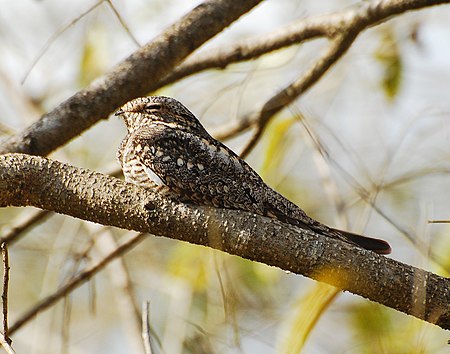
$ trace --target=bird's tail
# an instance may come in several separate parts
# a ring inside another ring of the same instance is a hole
[[[346,231],[339,230],[334,228],[330,230],[332,230],[343,236],[343,237],[347,239],[351,242],[365,249],[370,250],[376,253],[381,254],[390,254],[392,250],[390,246],[386,241],[379,239],[364,236]]]

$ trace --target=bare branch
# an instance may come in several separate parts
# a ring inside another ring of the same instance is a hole
[[[0,153],[21,152],[39,155],[45,155],[67,142],[100,120],[108,116],[115,108],[129,100],[152,91],[189,75],[211,68],[223,68],[232,63],[251,59],[274,50],[290,45],[319,37],[332,38],[346,30],[358,33],[391,17],[409,11],[450,2],[450,0],[388,0],[364,2],[341,12],[309,18],[290,25],[272,34],[238,43],[223,50],[214,50],[191,58],[174,70],[177,65],[197,48],[261,1],[249,0],[234,2],[223,0],[209,0],[192,11],[151,42],[139,49],[107,74],[93,82],[90,86],[74,95],[22,132],[8,139],[0,148]],[[247,129],[250,125],[246,124],[238,129]],[[77,124],[73,125],[75,119]]]
[[[356,33],[351,32],[347,32],[335,38],[328,49],[313,65],[305,74],[269,99],[262,108],[257,119],[258,123],[257,130],[241,153],[241,157],[245,158],[255,146],[264,132],[265,128],[272,117],[292,102],[307,90],[322,77],[325,73],[347,50],[351,45],[356,37]]]
[[[255,58],[275,50],[298,43],[317,38],[324,37],[332,40],[330,48],[305,74],[269,99],[264,105],[259,113],[248,115],[226,127],[221,128],[213,135],[220,140],[227,139],[257,124],[257,130],[241,153],[241,157],[246,157],[254,147],[262,135],[266,126],[272,117],[315,84],[332,65],[339,60],[353,42],[359,33],[370,27],[387,20],[391,17],[408,11],[450,2],[450,1],[377,1],[360,3],[340,12],[303,19],[273,33],[245,40],[225,49],[216,48],[205,53],[200,53],[189,58],[167,77],[160,82],[162,86],[169,84],[200,71],[215,68],[224,68],[230,64]]]
[[[8,344],[11,344],[11,339],[9,338],[8,317],[8,298],[9,276],[10,267],[9,264],[9,258],[8,249],[6,243],[2,243],[1,248],[3,264],[4,271],[3,272],[3,289],[1,299],[2,297],[2,302],[3,324],[3,336],[5,340]]]
[[[97,263],[76,276],[66,284],[60,288],[54,293],[39,302],[31,309],[19,318],[9,329],[9,334],[12,334],[33,318],[39,313],[47,309],[63,298],[69,293],[82,285],[90,279],[112,261],[125,253],[144,239],[145,234],[139,233],[126,242],[120,245]]]
[[[0,155],[0,206],[23,206],[30,205],[98,223],[172,238],[210,247],[251,260],[257,261],[312,278],[351,292],[437,325],[445,329],[450,329],[450,280],[434,274],[321,235],[260,216],[240,211],[191,206],[166,200],[159,194],[98,173],[39,157],[17,154]]]
[[[142,305],[142,338],[144,346],[145,354],[151,354],[155,352],[152,348],[153,347],[152,342],[151,334],[150,319],[150,305],[149,301],[144,301]]]
[[[17,241],[23,236],[25,232],[36,226],[44,221],[54,213],[50,212],[52,211],[40,210],[29,217],[21,223],[19,225],[15,226],[0,238],[0,243],[4,243],[10,246]]]
[[[25,130],[7,140],[0,149],[0,153],[11,152],[21,152],[39,155],[45,155],[75,137],[101,119],[105,118],[116,108],[132,98],[146,94],[156,88],[155,84],[170,72],[173,68],[198,47],[221,31],[231,23],[263,0],[243,0],[239,1],[217,0],[207,0],[198,6],[170,27],[154,40],[140,48],[105,75],[95,81],[85,89],[78,92],[55,108]]]
[[[384,0],[359,3],[347,9],[337,12],[303,19],[294,22],[274,32],[264,35],[259,35],[236,43],[230,46],[215,48],[188,58],[164,79],[159,82],[159,86],[164,86],[173,83],[178,80],[204,70],[213,69],[223,69],[231,64],[253,59],[268,53],[282,48],[314,39],[324,37],[331,39],[347,31],[359,33],[392,17],[408,11],[421,9],[427,7],[450,2],[449,0],[443,1],[403,1],[399,0],[389,1]]]
[[[3,347],[7,353],[8,354],[14,354],[16,353],[10,344],[5,338],[5,337],[1,332],[0,335],[0,343]]]

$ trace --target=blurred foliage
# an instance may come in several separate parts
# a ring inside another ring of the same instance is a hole
[[[434,354],[440,352],[445,353],[445,341],[437,339],[432,332],[427,331],[427,325],[421,321],[414,318],[405,316],[393,310],[374,303],[366,302],[362,302],[357,305],[349,312],[354,332],[354,344],[357,349],[355,352],[365,354],[393,353],[398,354]]]
[[[270,288],[276,286],[280,278],[281,273],[279,269],[260,263],[254,262],[238,257],[232,257],[235,272],[240,283],[247,288],[253,293],[264,295],[270,292]]]
[[[382,73],[381,84],[386,97],[391,101],[394,100],[399,93],[401,87],[403,72],[403,63],[398,41],[395,34],[392,26],[387,25],[382,27],[380,42],[375,53],[375,58],[378,60],[382,67]]]
[[[197,247],[181,243],[174,246],[171,252],[167,266],[168,275],[170,275],[181,278],[188,282],[196,292],[203,292],[208,287],[212,269],[210,265],[211,261],[208,255],[214,251],[210,251],[201,247]]]
[[[267,296],[272,293],[271,289],[277,284],[280,274],[280,270],[260,263],[256,263],[242,258],[225,254],[219,251],[184,243],[180,243],[173,246],[166,266],[167,276],[173,276],[187,281],[201,301],[209,300],[204,297],[206,292],[212,293],[225,297],[218,302],[226,301],[233,303],[233,307],[243,304],[247,306],[258,306],[268,300]]]
[[[298,141],[302,136],[295,124],[299,121],[299,116],[282,116],[271,120],[266,129],[263,137],[264,147],[262,157],[263,161],[260,169],[258,172],[265,182],[284,196],[294,202],[301,199],[303,208],[306,207],[308,191],[304,184],[295,177],[290,174],[290,168],[296,168],[291,163],[295,163],[302,148],[302,144]],[[286,168],[287,161],[290,165]]]
[[[210,338],[204,335],[197,334],[187,339],[184,343],[186,353],[193,354],[212,354],[216,352],[213,348]]]
[[[268,125],[265,131],[266,143],[262,166],[260,172],[261,177],[266,181],[270,183],[271,179],[279,178],[280,166],[287,152],[293,143],[289,137],[290,130],[296,119],[292,117],[288,118],[283,118],[273,119]]]
[[[86,86],[98,77],[102,75],[107,67],[107,53],[106,48],[107,38],[107,32],[101,23],[95,21],[94,25],[90,26],[85,35],[85,40],[82,52],[80,65],[79,80],[80,87],[84,87]]]
[[[281,344],[278,353],[289,354],[301,353],[307,339],[321,317],[341,290],[323,283],[316,283],[314,287],[304,296],[295,301],[290,307],[291,313],[279,334]]]

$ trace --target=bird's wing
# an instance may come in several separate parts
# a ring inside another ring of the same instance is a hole
[[[251,184],[247,182],[249,176],[248,167],[234,153],[219,142],[163,125],[154,124],[140,129],[134,137],[134,144],[142,147],[138,155],[144,165],[149,167],[170,189],[181,196],[183,200],[190,200],[195,203],[227,208],[245,210],[264,215],[261,201],[254,195]]]
[[[144,165],[148,167],[173,191],[180,196],[183,201],[190,201],[196,204],[249,211],[258,214],[273,217],[281,221],[303,228],[312,230],[325,236],[339,239],[379,253],[386,254],[390,252],[390,247],[385,241],[367,237],[331,228],[311,218],[299,207],[266,185],[255,171],[234,153],[220,142],[167,126],[155,124],[142,128],[136,133],[134,142],[135,146],[142,146],[137,154]]]

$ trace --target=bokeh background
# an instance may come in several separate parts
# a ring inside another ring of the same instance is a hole
[[[391,243],[395,259],[447,276],[450,268],[450,225],[429,221],[450,219],[450,5],[405,14],[363,32],[348,52],[313,88],[275,118],[247,160],[271,186],[305,209],[312,216],[331,225],[384,238]],[[154,343],[159,353],[288,353],[303,345],[303,353],[447,353],[448,332],[345,292],[333,298],[334,290],[309,279],[202,247],[150,236],[123,258],[12,336],[17,353],[143,353],[134,309],[149,300]],[[0,139],[23,130],[50,109],[94,80],[201,2],[183,0],[75,1],[0,1]],[[317,40],[271,53],[255,60],[197,74],[156,92],[176,98],[189,107],[212,133],[260,108],[270,97],[309,68],[327,46],[326,40]],[[55,214],[10,248],[11,276],[9,305],[11,322],[107,251],[115,241],[127,236],[127,231],[102,227]],[[295,20],[344,9],[356,1],[267,0],[199,50],[226,46],[248,36],[264,35]],[[114,116],[101,122],[49,156],[54,159],[109,174],[119,169],[114,155],[126,131],[122,122]],[[0,232],[6,232],[37,211],[31,208],[0,209]],[[252,134],[248,131],[224,142],[239,154]]]

